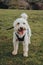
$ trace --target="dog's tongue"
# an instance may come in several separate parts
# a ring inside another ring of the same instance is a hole
[[[22,35],[23,33],[23,31],[20,31],[19,34]]]

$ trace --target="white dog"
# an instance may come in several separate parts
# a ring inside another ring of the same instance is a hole
[[[13,39],[13,43],[14,49],[12,53],[14,55],[16,55],[18,51],[18,45],[20,42],[23,43],[23,55],[26,57],[28,57],[28,50],[29,48],[28,47],[30,43],[31,31],[30,26],[28,24],[27,18],[28,18],[27,14],[23,13],[22,15],[21,13],[21,18],[16,19],[13,24],[14,28]]]

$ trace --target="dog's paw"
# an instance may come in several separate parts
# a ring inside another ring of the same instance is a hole
[[[17,55],[17,52],[13,51],[12,54],[13,55]]]
[[[24,53],[23,55],[24,57],[28,57],[28,53]]]

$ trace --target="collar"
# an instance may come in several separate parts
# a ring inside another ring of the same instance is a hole
[[[15,32],[17,38],[18,38],[19,41],[24,41],[25,34],[21,39]]]

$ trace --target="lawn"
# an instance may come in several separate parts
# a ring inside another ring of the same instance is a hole
[[[0,65],[43,65],[43,10],[37,10],[39,11],[31,10],[7,10],[3,9],[5,10],[0,9]],[[21,16],[19,15],[23,12],[24,12],[28,14],[28,22],[30,25],[32,31],[31,44],[29,46],[29,56],[27,58],[23,57],[22,53],[23,54],[22,44],[19,45],[19,48],[18,55],[14,56],[10,53],[13,51],[13,41],[12,43],[13,35],[13,29],[8,31],[6,29],[12,26],[13,26],[13,21],[17,18]]]

